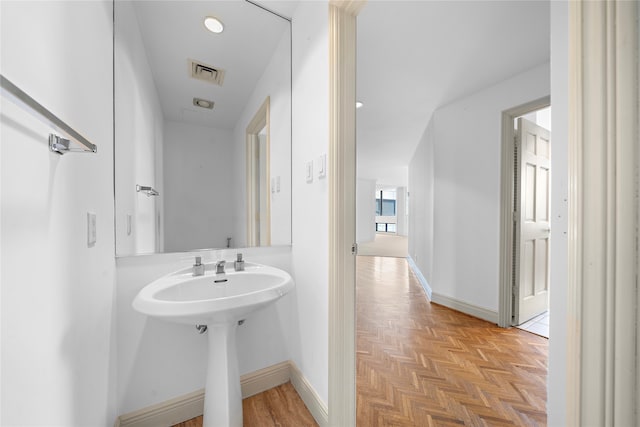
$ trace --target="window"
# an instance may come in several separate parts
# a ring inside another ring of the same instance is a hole
[[[396,217],[396,190],[376,190],[376,217]],[[397,226],[394,219],[382,218],[376,218],[383,222],[376,222],[376,232],[397,233]]]
[[[376,191],[376,216],[396,216],[396,192],[394,191],[378,190],[380,191]]]

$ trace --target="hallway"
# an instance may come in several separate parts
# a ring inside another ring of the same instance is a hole
[[[546,425],[547,339],[515,328],[503,329],[489,323],[428,302],[419,283],[403,258],[357,257],[356,310],[357,426],[506,425]]]

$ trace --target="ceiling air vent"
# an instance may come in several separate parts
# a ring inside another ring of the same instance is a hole
[[[217,85],[222,86],[225,72],[221,69],[194,60],[188,59],[190,73],[191,77],[212,83]]]

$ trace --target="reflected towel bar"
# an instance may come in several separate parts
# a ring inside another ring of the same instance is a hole
[[[159,192],[153,188],[149,186],[144,186],[136,185],[136,190],[137,192],[141,192],[145,194],[149,197],[154,196],[159,196]]]
[[[49,135],[49,146],[50,150],[59,154],[63,154],[69,152],[86,152],[97,153],[97,147],[55,115],[15,85],[10,81],[0,74],[0,87],[2,94],[19,106],[29,112],[36,113],[35,116],[46,124],[51,125],[70,138],[70,139],[63,138],[53,133]],[[72,141],[76,143],[79,147],[70,146]]]

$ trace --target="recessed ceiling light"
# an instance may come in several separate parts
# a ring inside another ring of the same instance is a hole
[[[356,101],[356,109],[358,109],[362,107],[363,107],[364,104],[362,102],[358,101]]]
[[[211,16],[207,16],[204,20],[204,24],[207,29],[212,32],[218,34],[224,31],[224,26],[222,22],[217,18]]]

